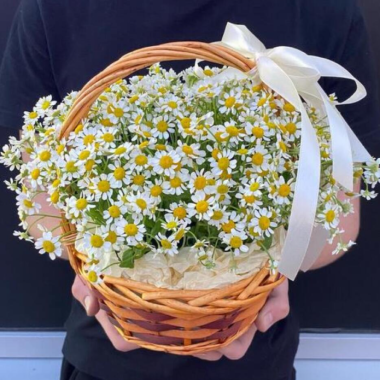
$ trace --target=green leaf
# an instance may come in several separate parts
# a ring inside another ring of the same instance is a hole
[[[125,268],[132,268],[134,267],[134,263],[135,255],[133,248],[129,248],[123,252],[122,260],[120,264],[120,267]]]
[[[273,240],[273,235],[269,236],[271,237],[265,237],[265,239],[259,242],[258,243],[259,246],[266,250],[269,250],[271,248]]]

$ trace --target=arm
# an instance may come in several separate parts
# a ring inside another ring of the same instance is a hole
[[[336,246],[340,239],[344,242],[355,241],[358,237],[360,226],[360,198],[356,197],[351,201],[354,209],[354,213],[342,218],[340,222],[339,227],[345,231],[340,237],[334,239],[332,244],[327,243],[318,258],[314,263],[309,270],[313,270],[321,268],[330,264],[334,262],[344,255],[346,253],[342,251],[337,254],[332,254]],[[356,193],[360,192],[360,181],[354,185],[354,192]],[[344,200],[348,197],[341,191],[338,196],[340,200]]]

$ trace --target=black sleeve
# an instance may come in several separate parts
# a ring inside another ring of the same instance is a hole
[[[345,45],[340,58],[337,62],[345,68],[364,85],[367,91],[367,96],[359,102],[354,104],[338,106],[340,111],[351,128],[371,154],[380,154],[380,107],[378,89],[377,85],[378,81],[375,68],[374,60],[370,46],[368,33],[362,13],[355,1],[353,8],[353,15],[347,38],[343,41]],[[345,100],[354,92],[356,87],[353,81],[336,79],[336,80],[329,79],[326,83],[325,89],[328,94],[336,93],[339,101]]]
[[[21,129],[23,122],[23,115],[24,111],[31,111],[39,98],[43,96],[52,95],[54,100],[60,101],[52,70],[43,22],[37,0],[22,0],[16,13],[7,43],[0,69],[0,125],[6,127]]]

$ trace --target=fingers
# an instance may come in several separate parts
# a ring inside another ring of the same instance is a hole
[[[97,313],[96,318],[102,327],[115,349],[119,351],[126,352],[140,348],[140,346],[126,341],[119,333],[109,320],[106,311],[101,310]]]
[[[246,353],[248,349],[251,344],[257,329],[256,325],[252,324],[248,330],[240,337],[227,346],[224,347],[218,350],[221,353],[229,359],[232,360],[238,360],[242,358]]]
[[[272,291],[266,303],[263,308],[260,312],[255,322],[258,330],[262,332],[266,332],[272,325],[280,320],[285,318],[289,314],[289,310],[288,287],[288,281],[287,278],[284,282]]]
[[[204,353],[191,355],[201,359],[211,361],[216,361],[220,359],[223,355],[222,353],[217,350],[212,351]]]
[[[96,315],[99,311],[99,303],[97,299],[90,290],[80,278],[78,275],[77,275],[72,286],[72,293],[75,298],[82,304],[85,309],[88,316],[92,316]]]
[[[196,354],[192,356],[194,356],[204,360],[213,361],[219,360],[224,354],[228,359],[233,360],[238,360],[242,358],[246,353],[252,341],[257,330],[257,329],[254,323],[243,335],[233,342],[227,346],[220,349],[200,354]]]

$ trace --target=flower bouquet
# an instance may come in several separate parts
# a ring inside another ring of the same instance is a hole
[[[340,234],[339,218],[353,211],[350,201],[339,201],[337,191],[344,190],[348,196],[371,198],[376,195],[371,189],[379,180],[379,161],[369,156],[349,128],[341,129],[343,120],[335,107],[336,99],[323,93],[316,80],[310,85],[310,69],[324,73],[333,62],[314,60],[295,49],[267,51],[246,28],[229,23],[221,43],[178,42],[140,49],[126,55],[96,76],[79,92],[69,93],[59,105],[49,96],[40,99],[32,112],[25,112],[21,139],[12,138],[3,150],[1,162],[19,172],[14,181],[7,182],[9,188],[17,193],[17,206],[23,230],[14,234],[30,242],[28,218],[33,216],[35,224],[45,217],[34,197],[41,192],[48,193],[48,199],[61,213],[61,232],[42,229],[42,237],[35,241],[36,248],[53,259],[62,254],[62,243],[67,247],[72,268],[97,292],[103,308],[124,338],[143,347],[183,355],[212,350],[226,345],[244,333],[255,320],[270,291],[287,277],[292,279],[309,257],[308,248],[316,226],[329,233],[330,241]],[[196,58],[196,64],[179,73],[161,68],[160,61]],[[353,180],[362,178],[367,189],[357,193],[352,192]],[[304,64],[290,67],[283,62],[302,56]],[[218,63],[223,67],[199,67],[200,59]],[[336,251],[347,250],[352,243],[341,241]],[[147,75],[131,75],[142,68],[148,68]],[[27,163],[22,160],[23,151],[31,157]],[[303,73],[309,90],[299,81]],[[361,86],[359,82],[355,100],[360,99]]]

